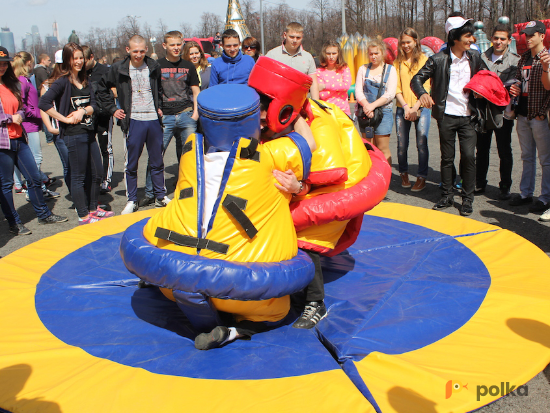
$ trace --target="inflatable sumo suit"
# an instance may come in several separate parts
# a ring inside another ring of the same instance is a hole
[[[312,187],[308,194],[293,198],[291,205],[292,216],[298,236],[298,247],[331,256],[343,251],[354,243],[360,231],[364,213],[381,202],[388,190],[391,176],[391,170],[383,154],[375,148],[368,152],[352,120],[334,104],[305,99],[309,89],[308,76],[282,63],[266,57],[260,57],[249,77],[249,85],[259,92],[273,99],[267,111],[266,121],[269,129],[279,133],[287,130],[289,124],[301,113],[308,120],[317,145],[312,157],[311,174],[303,181]]]
[[[259,95],[247,85],[228,84],[215,86],[200,93],[198,100],[199,117],[204,134],[191,134],[184,145],[174,200],[145,224],[137,223],[126,231],[121,242],[121,255],[128,269],[143,280],[160,287],[167,297],[175,300],[197,331],[208,331],[222,323],[218,316],[218,310],[232,314],[236,321],[278,322],[286,316],[290,308],[289,294],[303,289],[313,279],[314,267],[306,253],[298,251],[296,235],[289,208],[291,195],[280,192],[274,185],[273,169],[292,170],[299,179],[307,179],[310,170],[311,152],[305,139],[297,133],[263,144],[258,142],[260,128]]]

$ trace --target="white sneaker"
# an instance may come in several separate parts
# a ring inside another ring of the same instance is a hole
[[[155,207],[157,208],[166,207],[171,200],[166,196],[162,199],[155,199]]]
[[[549,222],[550,220],[550,209],[548,209],[540,216],[539,221],[545,222]]]
[[[132,201],[128,201],[124,209],[122,210],[121,215],[128,214],[132,213],[137,211],[139,207],[137,202]]]

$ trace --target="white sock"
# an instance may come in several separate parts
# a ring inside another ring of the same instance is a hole
[[[236,339],[237,333],[236,328],[234,327],[229,327],[229,334],[227,339],[222,343],[220,344],[222,345],[228,342],[234,341]]]

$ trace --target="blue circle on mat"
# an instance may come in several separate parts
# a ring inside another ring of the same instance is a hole
[[[205,379],[230,379],[253,380],[305,375],[339,368],[338,361],[348,358],[360,360],[374,350],[394,354],[416,350],[442,338],[464,325],[478,310],[490,285],[490,276],[483,262],[469,249],[453,237],[415,225],[378,217],[365,216],[361,233],[353,247],[348,252],[333,258],[323,258],[326,300],[330,315],[319,323],[319,331],[292,329],[290,324],[255,336],[250,341],[239,340],[218,350],[196,351],[193,342],[195,333],[176,304],[165,298],[157,288],[137,289],[137,277],[129,273],[122,262],[118,250],[121,234],[106,236],[66,256],[41,277],[36,290],[36,310],[41,320],[51,333],[67,344],[78,347],[95,357],[106,359],[126,366],[142,368],[152,373]]]

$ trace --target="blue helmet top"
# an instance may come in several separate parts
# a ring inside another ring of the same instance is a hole
[[[220,84],[202,91],[198,96],[198,110],[201,124],[207,144],[224,151],[229,151],[235,141],[241,138],[252,138],[259,139],[260,131],[260,113],[259,109],[260,101],[258,93],[252,88],[246,85],[238,84]]]

